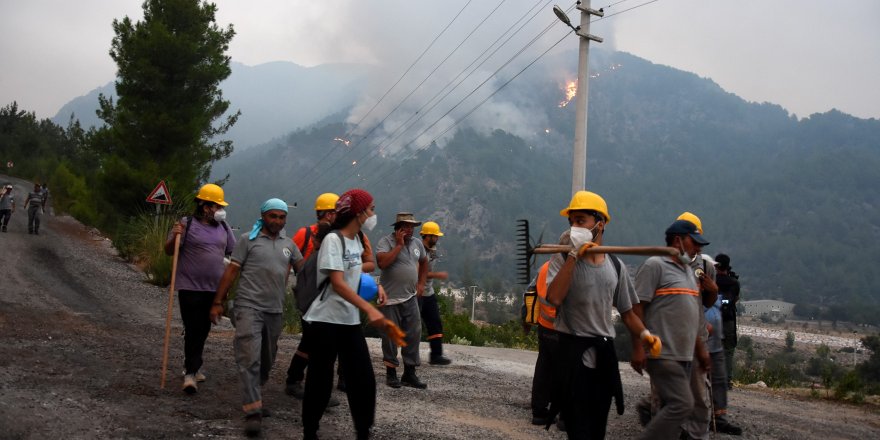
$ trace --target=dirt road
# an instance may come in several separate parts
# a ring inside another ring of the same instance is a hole
[[[179,321],[174,323],[169,379],[166,390],[159,390],[159,373],[167,292],[146,283],[144,276],[117,258],[107,242],[89,233],[70,217],[45,217],[40,237],[26,234],[24,210],[17,210],[7,233],[0,237],[0,439],[89,438],[242,438],[240,400],[232,355],[231,329],[212,331],[205,356],[207,379],[196,396],[186,396],[179,390],[182,355]],[[556,428],[547,431],[529,424],[529,392],[535,353],[517,350],[448,346],[454,364],[447,367],[422,367],[419,371],[430,387],[425,391],[386,388],[377,340],[369,341],[379,385],[375,439],[508,439],[565,438]],[[880,416],[860,408],[811,400],[798,400],[764,391],[737,389],[730,394],[733,418],[745,428],[745,439],[853,439],[880,438]],[[263,398],[274,414],[264,422],[264,438],[301,438],[301,402],[283,394],[283,375],[299,336],[283,335],[278,363]],[[608,438],[636,438],[639,431],[633,405],[647,390],[647,380],[621,364],[627,401],[627,414],[610,416]],[[337,394],[344,403],[324,416],[320,433],[323,438],[353,438],[345,397]],[[15,181],[19,196],[28,187],[24,181]]]

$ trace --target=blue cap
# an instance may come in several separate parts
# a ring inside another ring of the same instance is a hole
[[[702,246],[708,245],[710,243],[698,232],[696,225],[689,221],[683,220],[677,220],[669,226],[665,232],[668,235],[688,235],[698,244]]]
[[[375,299],[378,293],[378,287],[374,279],[368,274],[362,273],[360,281],[358,287],[358,295],[362,298],[367,301],[371,301]]]

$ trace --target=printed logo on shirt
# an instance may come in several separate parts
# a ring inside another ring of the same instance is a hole
[[[416,249],[413,250],[414,255],[418,258],[420,258],[420,250],[416,248]]]
[[[344,264],[344,268],[347,270],[360,265],[361,261],[359,261],[360,255],[350,251],[350,250],[346,249],[343,258]]]
[[[291,253],[290,249],[286,248],[284,248],[283,251],[282,251],[285,257],[286,258],[290,258],[291,254]]]

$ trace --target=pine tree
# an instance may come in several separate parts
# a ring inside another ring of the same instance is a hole
[[[135,23],[128,17],[112,22],[115,33],[110,52],[118,67],[116,84],[117,102],[100,95],[98,114],[108,125],[93,139],[93,146],[104,158],[99,179],[105,205],[113,206],[123,214],[130,214],[142,206],[146,193],[161,179],[167,180],[172,192],[180,195],[192,192],[208,178],[212,162],[228,156],[234,148],[230,140],[216,140],[235,123],[240,113],[227,114],[230,103],[223,99],[220,83],[230,75],[229,58],[226,53],[234,32],[232,25],[221,29],[215,22],[216,5],[198,0],[146,0],[143,5],[144,19]]]

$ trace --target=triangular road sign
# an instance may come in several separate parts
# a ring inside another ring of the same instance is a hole
[[[159,183],[146,199],[147,202],[159,204],[164,204],[171,205],[172,201],[167,186],[164,181],[159,181]]]

